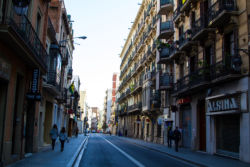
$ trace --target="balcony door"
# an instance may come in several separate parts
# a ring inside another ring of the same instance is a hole
[[[231,32],[229,33],[225,35],[224,34],[223,45],[223,58],[225,65],[225,66],[230,67],[231,67],[231,59],[233,55],[234,57],[235,53],[236,43],[234,32]]]
[[[204,58],[203,67],[207,67],[215,63],[215,56],[214,45],[211,45],[205,48],[205,52],[204,56],[205,54]]]

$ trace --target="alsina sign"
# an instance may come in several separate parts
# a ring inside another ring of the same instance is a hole
[[[239,95],[237,94],[234,95],[224,96],[217,98],[211,98],[207,99],[207,112],[214,112],[225,111],[240,110],[240,108]]]

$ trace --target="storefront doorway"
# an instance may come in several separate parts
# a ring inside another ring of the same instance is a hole
[[[189,105],[185,105],[181,106],[181,128],[180,126],[182,133],[182,146],[188,148],[192,147],[191,146],[191,133],[192,135],[191,126],[191,106]]]
[[[205,99],[203,100],[198,101],[197,109],[198,113],[198,117],[199,131],[199,150],[204,151],[206,151],[206,121],[205,104]]]
[[[229,156],[236,158],[239,158],[240,135],[240,114],[227,114],[229,115],[224,115],[216,116],[216,153],[224,155]]]
[[[7,91],[8,87],[8,82],[7,82],[0,80],[0,167],[2,162],[3,149],[2,151],[3,147],[3,143],[5,122],[4,123],[5,118],[6,104]]]
[[[50,102],[46,101],[45,113],[44,126],[44,142],[48,144],[51,143],[50,136],[49,137],[50,130],[52,127],[52,116],[53,104]]]

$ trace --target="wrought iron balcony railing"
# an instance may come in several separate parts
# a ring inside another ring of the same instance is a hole
[[[236,1],[234,0],[217,0],[216,2],[209,7],[208,12],[208,20],[209,24],[211,22],[218,17],[223,17],[220,15],[223,11],[230,12],[235,11],[237,10],[236,5]]]
[[[24,44],[30,49],[34,56],[34,58],[38,63],[40,65],[46,70],[47,70],[47,63],[48,55],[44,47],[32,25],[26,15],[18,15],[13,8],[10,12],[10,15],[3,17],[0,18],[0,24],[10,26],[19,36],[22,39]]]
[[[225,81],[228,79],[233,79],[241,76],[241,58],[239,57],[232,57],[232,59],[227,62],[223,60],[212,65],[206,67],[200,68],[193,72],[179,79],[175,85],[175,92],[178,92],[186,89],[189,90],[192,88],[198,88],[196,87],[201,86],[204,84],[210,83],[212,80],[214,84],[218,81],[215,80],[217,80],[221,82]]]
[[[173,75],[169,74],[162,74],[160,77],[160,87],[165,88],[171,88],[173,85]]]
[[[60,74],[59,74],[55,71],[51,71],[47,72],[47,83],[52,85],[56,87],[57,90],[60,90],[60,82],[61,78]]]

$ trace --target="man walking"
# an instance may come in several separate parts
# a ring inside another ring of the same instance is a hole
[[[181,138],[181,134],[177,126],[173,133],[174,134],[175,146],[175,151],[178,152],[178,145]]]

